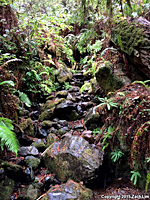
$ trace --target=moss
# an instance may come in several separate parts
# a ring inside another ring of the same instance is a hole
[[[47,120],[51,119],[52,115],[53,117],[54,108],[46,110],[43,112],[42,113],[39,117],[39,121]]]
[[[127,20],[118,20],[116,24],[115,28],[112,32],[112,38],[114,43],[120,46],[121,50],[129,55],[131,55],[134,51],[135,48],[141,46],[139,45],[146,46],[148,45],[148,40],[146,40],[146,36],[142,27],[137,27],[135,23],[137,22],[128,23]]]
[[[6,180],[2,180],[0,184],[0,200],[9,200],[11,196],[12,191],[13,193],[14,187],[14,181],[8,178]]]
[[[49,100],[45,103],[44,107],[44,111],[46,109],[50,109],[55,107],[55,106],[59,104],[65,100],[64,98],[59,98],[61,99],[53,100]]]
[[[34,126],[32,121],[31,118],[29,118],[19,124],[19,127],[22,129],[20,130],[27,131],[28,135],[34,137]]]

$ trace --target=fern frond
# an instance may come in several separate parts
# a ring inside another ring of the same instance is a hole
[[[17,154],[17,153],[19,149],[19,143],[15,135],[15,133],[8,128],[3,126],[0,126],[0,131],[1,147],[3,151],[3,144],[5,144],[10,150],[11,151]]]

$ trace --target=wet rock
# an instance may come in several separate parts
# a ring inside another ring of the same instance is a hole
[[[76,102],[76,99],[69,93],[66,99],[69,100],[73,101],[71,102]]]
[[[56,93],[56,97],[61,98],[66,98],[68,94],[68,91],[64,90],[62,91],[60,91]]]
[[[69,130],[69,128],[68,127],[64,127],[58,130],[58,134],[61,136],[68,132]]]
[[[80,117],[76,110],[72,110],[71,113],[70,113],[67,115],[66,115],[68,119],[68,120],[73,121],[74,121],[80,118]]]
[[[74,86],[67,91],[72,92],[79,92],[80,88],[81,87]]]
[[[23,176],[23,167],[19,165],[15,164],[12,164],[8,162],[3,162],[3,166],[7,176],[8,177],[13,180],[16,181],[21,181],[21,180]]]
[[[81,104],[81,108],[84,110],[88,109],[92,107],[93,107],[94,103],[93,105],[93,102],[89,101],[90,102],[82,102]]]
[[[65,120],[59,120],[59,124],[63,126],[64,128],[64,126],[68,126],[68,122]]]
[[[69,115],[70,115],[72,110],[76,109],[76,104],[69,100],[66,100],[56,106],[55,109],[55,116],[60,119],[64,119],[68,120],[69,119]]]
[[[57,134],[58,130],[55,128],[53,126],[50,130],[50,134],[51,133]]]
[[[46,146],[47,148],[52,144],[55,142],[57,142],[59,140],[57,136],[55,134],[49,133],[51,134],[48,134],[47,138],[47,142]]]
[[[23,176],[24,174],[23,179],[22,181],[25,182],[30,182],[34,180],[35,179],[34,172],[32,169],[32,167],[27,167],[24,171],[24,172]]]
[[[77,110],[80,115],[84,114],[83,113],[83,111],[81,105],[81,104],[78,104],[77,106]]]
[[[82,137],[86,140],[91,144],[94,143],[94,138],[92,134],[92,131],[88,130],[86,132],[85,130],[82,134]]]
[[[32,111],[30,114],[31,119],[34,120],[38,120],[39,116],[39,111]]]
[[[82,94],[81,97],[83,101],[87,101],[86,102],[91,100],[91,96],[87,94]]]
[[[35,170],[36,169],[37,169],[40,163],[40,159],[37,158],[33,156],[26,156],[24,160],[24,161],[26,165],[26,166],[31,167]]]
[[[22,130],[23,130],[25,134],[28,133],[26,134],[32,137],[34,137],[34,125],[31,119],[32,118],[27,118],[29,119],[24,119],[24,121],[19,124],[19,126],[21,129]]]
[[[38,188],[34,187],[35,186],[31,184],[29,185],[24,186],[26,187],[20,188],[20,193],[17,197],[18,200],[23,200],[21,199],[26,200],[34,200],[38,199],[38,198],[41,194],[40,190]]]
[[[54,185],[62,183],[58,180],[57,180],[55,175],[53,174],[49,174],[51,175],[47,175],[44,180],[43,183],[42,189],[43,191],[47,191],[48,189]]]
[[[47,100],[44,106],[44,110],[48,109],[52,109],[53,108],[57,105],[64,101],[66,99],[64,98],[56,98],[52,100]]]
[[[93,110],[93,109],[92,107],[86,115],[84,121],[86,127],[90,130],[95,129],[93,128],[97,128],[98,124],[100,127],[101,123],[100,120],[100,116],[98,112],[94,113]]]
[[[74,126],[74,130],[81,129],[81,130],[84,129],[84,125],[80,124]]]
[[[46,146],[45,143],[46,145],[46,140],[44,139],[37,139],[36,141],[32,143],[32,147],[33,146],[39,150],[40,151],[44,151]]]
[[[39,128],[38,129],[36,136],[37,137],[39,138],[43,138],[47,137],[47,133],[45,129]]]
[[[105,61],[104,63],[99,66],[95,73],[96,79],[99,85],[107,95],[108,92],[112,92],[117,90],[124,86],[126,84],[128,84],[122,80],[117,76],[113,73],[113,68],[112,64],[109,61]]]
[[[43,112],[42,113],[39,117],[39,121],[50,120],[52,117],[54,112],[54,108],[46,110]]]
[[[59,83],[63,83],[67,81],[67,80],[71,80],[72,78],[72,74],[69,69],[70,68],[68,68],[65,66],[59,66],[59,69],[57,73],[57,79]]]
[[[0,200],[10,200],[11,196],[12,191],[13,193],[14,187],[14,181],[12,179],[6,178],[6,179],[1,181],[0,184]]]
[[[82,185],[73,181],[74,180],[68,180],[66,184],[58,185],[52,187],[47,193],[45,197],[40,200],[71,200],[71,199],[78,200],[92,200],[93,198],[93,194],[91,190],[87,188],[86,188]]]
[[[72,81],[74,82],[75,86],[77,86],[81,87],[84,83],[84,77],[82,73],[75,73],[77,74],[73,74]]]
[[[21,156],[25,156],[30,155],[37,156],[39,154],[38,149],[33,146],[26,146],[28,147],[22,146],[19,150],[19,152],[18,152]]]
[[[85,140],[81,137],[75,136],[70,137],[64,137],[62,141],[58,142],[54,142],[50,147],[46,149],[42,156],[44,160],[46,167],[48,167],[51,171],[51,172],[56,174],[60,180],[61,181],[66,181],[70,178],[74,179],[76,181],[83,181],[86,183],[96,178],[96,174],[101,164],[102,166],[103,156],[103,152],[94,147],[96,146],[91,144],[90,144]]]

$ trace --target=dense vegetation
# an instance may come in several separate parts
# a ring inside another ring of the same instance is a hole
[[[0,120],[1,156],[6,148],[17,154],[19,147],[17,139],[13,130],[18,127],[20,120],[19,116],[23,107],[31,111],[37,108],[40,103],[45,103],[47,98],[55,92],[63,89],[67,90],[70,86],[69,81],[59,83],[56,79],[59,69],[63,66],[67,66],[73,74],[83,71],[88,77],[95,77],[95,73],[99,66],[109,60],[115,66],[118,60],[127,61],[121,48],[119,52],[116,47],[112,46],[113,42],[111,38],[112,31],[119,19],[129,19],[137,18],[141,16],[149,19],[149,11],[150,7],[149,0],[101,0],[103,1],[96,0],[92,1],[88,0],[64,0],[60,1],[42,0],[0,0],[0,95]],[[144,107],[145,101],[149,102],[149,87],[144,80],[137,82],[148,90],[140,97],[140,93],[144,88],[139,88],[139,95],[127,96],[120,90],[121,99],[116,99],[110,98],[111,92],[101,97],[94,95],[98,102],[102,102],[95,107],[107,118],[108,115],[112,122],[101,129],[94,129],[93,134],[99,136],[96,138],[97,144],[100,140],[103,146],[102,150],[111,146],[109,140],[115,140],[114,132],[119,129],[117,123],[120,124],[128,119],[135,118],[132,120],[142,119],[144,123],[134,129],[135,133],[129,145],[131,149],[130,162],[133,170],[131,172],[131,181],[136,185],[138,178],[141,178],[140,169],[144,166],[147,174],[146,191],[150,180],[150,174],[148,165],[150,161],[150,156],[148,151],[146,154],[146,158],[140,157],[139,151],[145,152],[148,144],[145,144],[145,150],[140,141],[142,138],[147,137],[146,135],[150,130],[150,120],[147,116],[149,112],[149,108]],[[115,162],[123,156],[123,152],[114,145],[110,152],[111,159]],[[117,109],[122,104],[122,110],[120,109],[119,114],[109,115],[111,108]],[[88,83],[85,83],[81,88],[80,93],[87,89]],[[118,43],[122,45],[120,37],[117,37]],[[145,119],[141,118],[140,112],[143,112]],[[126,132],[126,123],[122,131]],[[135,127],[131,123],[129,127]],[[141,163],[146,161],[146,165]],[[122,138],[123,134],[118,137]],[[139,106],[138,110],[135,106]]]

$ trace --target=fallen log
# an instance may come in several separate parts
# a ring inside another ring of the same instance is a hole
[[[117,20],[117,21],[112,31],[111,39],[117,49],[119,49],[124,53],[126,54],[129,59],[134,65],[137,69],[138,69],[148,78],[150,78],[150,21],[142,17],[134,19],[133,18],[121,19]]]

